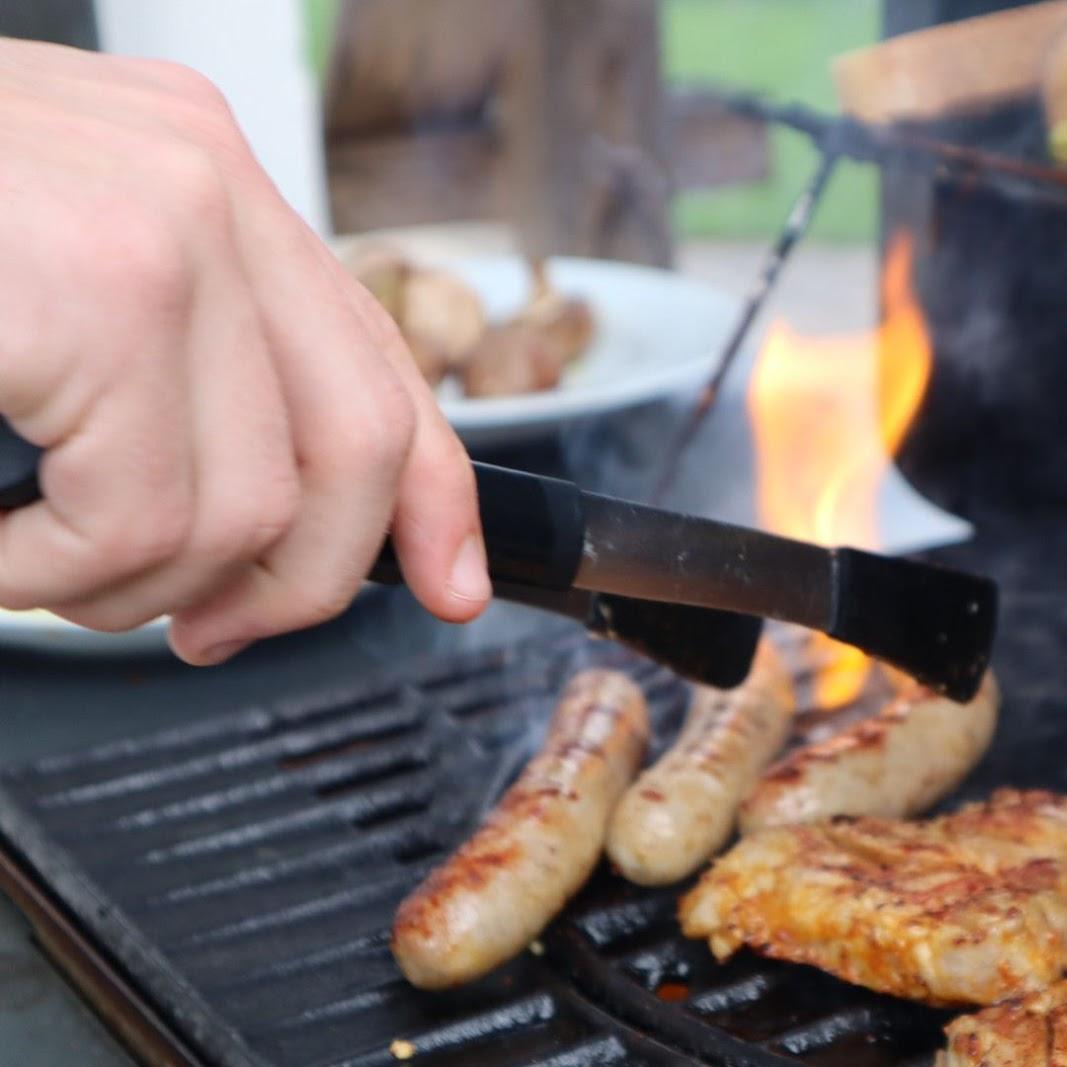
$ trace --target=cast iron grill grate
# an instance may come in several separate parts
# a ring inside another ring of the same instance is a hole
[[[397,901],[477,820],[535,746],[563,681],[584,665],[615,665],[633,672],[647,692],[659,742],[673,735],[684,712],[685,688],[665,669],[571,632],[539,645],[457,658],[413,677],[364,679],[351,690],[239,712],[220,720],[45,761],[2,778],[0,826],[13,848],[119,965],[182,1038],[211,1064],[322,1067],[373,1067],[397,1062],[389,1048],[396,1038],[412,1042],[419,1067],[652,1065],[925,1064],[940,1041],[940,1015],[864,992],[811,970],[742,957],[717,965],[704,945],[681,939],[673,916],[678,892],[637,890],[602,870],[546,937],[542,956],[530,953],[476,985],[444,995],[419,993],[402,982],[388,952],[388,927]]]
[[[564,679],[582,666],[616,665],[635,672],[648,695],[660,745],[682,718],[685,688],[667,672],[610,645],[570,632],[522,649],[474,654],[396,678],[365,678],[350,691],[240,711],[210,722],[37,763],[0,779],[0,830],[23,860],[144,993],[178,1034],[210,1064],[321,1067],[392,1065],[394,1039],[412,1041],[418,1067],[569,1067],[690,1065],[912,1067],[930,1064],[945,1017],[926,1009],[868,993],[806,968],[774,964],[743,954],[719,966],[703,944],[682,939],[672,918],[677,891],[635,890],[603,870],[544,937],[544,955],[527,954],[478,984],[445,994],[422,994],[402,983],[388,952],[387,929],[399,897],[470,828],[528,756]],[[1006,697],[996,744],[959,796],[983,796],[1000,784],[1064,788],[1067,619],[1060,575],[1017,565],[1024,530],[1001,541],[1016,548],[1011,559],[1000,559],[976,543],[956,561],[998,574],[1005,590],[997,666]],[[1035,537],[1035,560],[1053,544],[1067,548],[1059,525]]]

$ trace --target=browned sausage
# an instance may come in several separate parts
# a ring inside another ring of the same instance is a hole
[[[764,767],[778,754],[788,735],[795,705],[790,678],[769,642],[763,641],[748,679],[734,691],[702,687],[695,688],[684,728],[674,746],[630,787],[612,816],[607,845],[609,858],[628,880],[644,885],[668,884],[680,880],[698,868],[725,843],[735,825],[738,808]]]
[[[476,978],[520,952],[548,923],[585,881],[599,860],[610,813],[640,764],[648,736],[647,710],[641,690],[623,673],[592,669],[576,676],[563,692],[543,748],[472,837],[401,904],[394,921],[392,949],[401,970],[412,983],[423,988],[445,988]]]
[[[771,826],[811,822],[837,815],[904,817],[919,814],[955,788],[988,748],[996,724],[999,694],[991,672],[972,701],[964,706],[914,684],[872,718],[861,721],[824,741],[800,748],[769,769],[741,808],[740,827],[743,834]]]

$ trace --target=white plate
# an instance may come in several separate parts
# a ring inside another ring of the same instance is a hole
[[[468,445],[512,444],[559,428],[570,420],[615,411],[691,388],[710,377],[737,310],[736,299],[691,278],[667,271],[598,260],[559,257],[549,262],[549,279],[566,295],[584,298],[591,305],[597,330],[591,347],[566,373],[560,387],[540,393],[489,399],[466,399],[444,386],[440,395],[442,410]],[[163,619],[125,634],[103,634],[77,627],[45,611],[11,612],[0,609],[0,643],[66,652],[136,652],[164,646],[167,623]],[[440,260],[434,261],[466,280],[481,296],[491,321],[502,321],[521,307],[529,293],[529,277],[524,262],[516,255]]]
[[[549,432],[576,418],[615,411],[691,388],[710,377],[738,308],[737,299],[694,279],[669,271],[605,261],[562,257],[549,262],[549,275],[553,285],[565,294],[585,299],[591,305],[597,329],[591,348],[566,372],[559,388],[511,397],[467,399],[446,382],[438,396],[449,421],[468,445],[506,444]],[[491,321],[504,320],[520,308],[529,294],[529,276],[523,261],[513,255],[447,261],[441,265],[466,280],[481,296]]]
[[[80,627],[43,610],[19,612],[0,609],[0,647],[16,647],[60,654],[117,654],[122,655],[160,651],[166,648],[167,620],[162,618],[125,633],[104,633]]]

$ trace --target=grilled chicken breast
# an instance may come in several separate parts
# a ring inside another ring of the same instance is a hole
[[[945,1006],[993,1003],[1049,986],[1067,969],[1067,799],[1048,792],[1001,790],[985,803],[969,806],[954,814],[918,824],[870,817],[767,829],[747,837],[717,862],[681,903],[681,921],[688,937],[707,938],[716,957],[727,958],[743,945],[769,956],[817,966],[844,979],[883,992]]]
[[[988,1008],[976,1014],[958,1017],[946,1029],[948,1047],[937,1058],[936,1067],[1061,1067],[1067,1063],[1067,982],[1061,981],[1045,990]]]
[[[999,695],[992,673],[988,673],[973,700],[964,706],[920,686],[911,686],[876,715],[860,721],[824,741],[798,748],[769,769],[744,803],[739,818],[742,834],[771,826],[817,821],[837,815],[913,816],[921,813],[956,788],[987,750],[996,725]]]

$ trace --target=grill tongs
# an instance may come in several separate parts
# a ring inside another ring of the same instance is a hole
[[[679,514],[584,491],[566,481],[475,463],[482,519],[495,595],[580,619],[590,631],[629,644],[689,678],[726,688],[741,683],[751,664],[764,617],[799,624],[855,646],[960,702],[972,698],[988,663],[996,625],[997,589],[991,580],[931,565],[847,548],[830,549],[724,523]],[[39,453],[0,422],[0,509],[21,506],[37,498],[36,468]],[[402,578],[388,541],[370,574],[372,580],[394,584]]]

